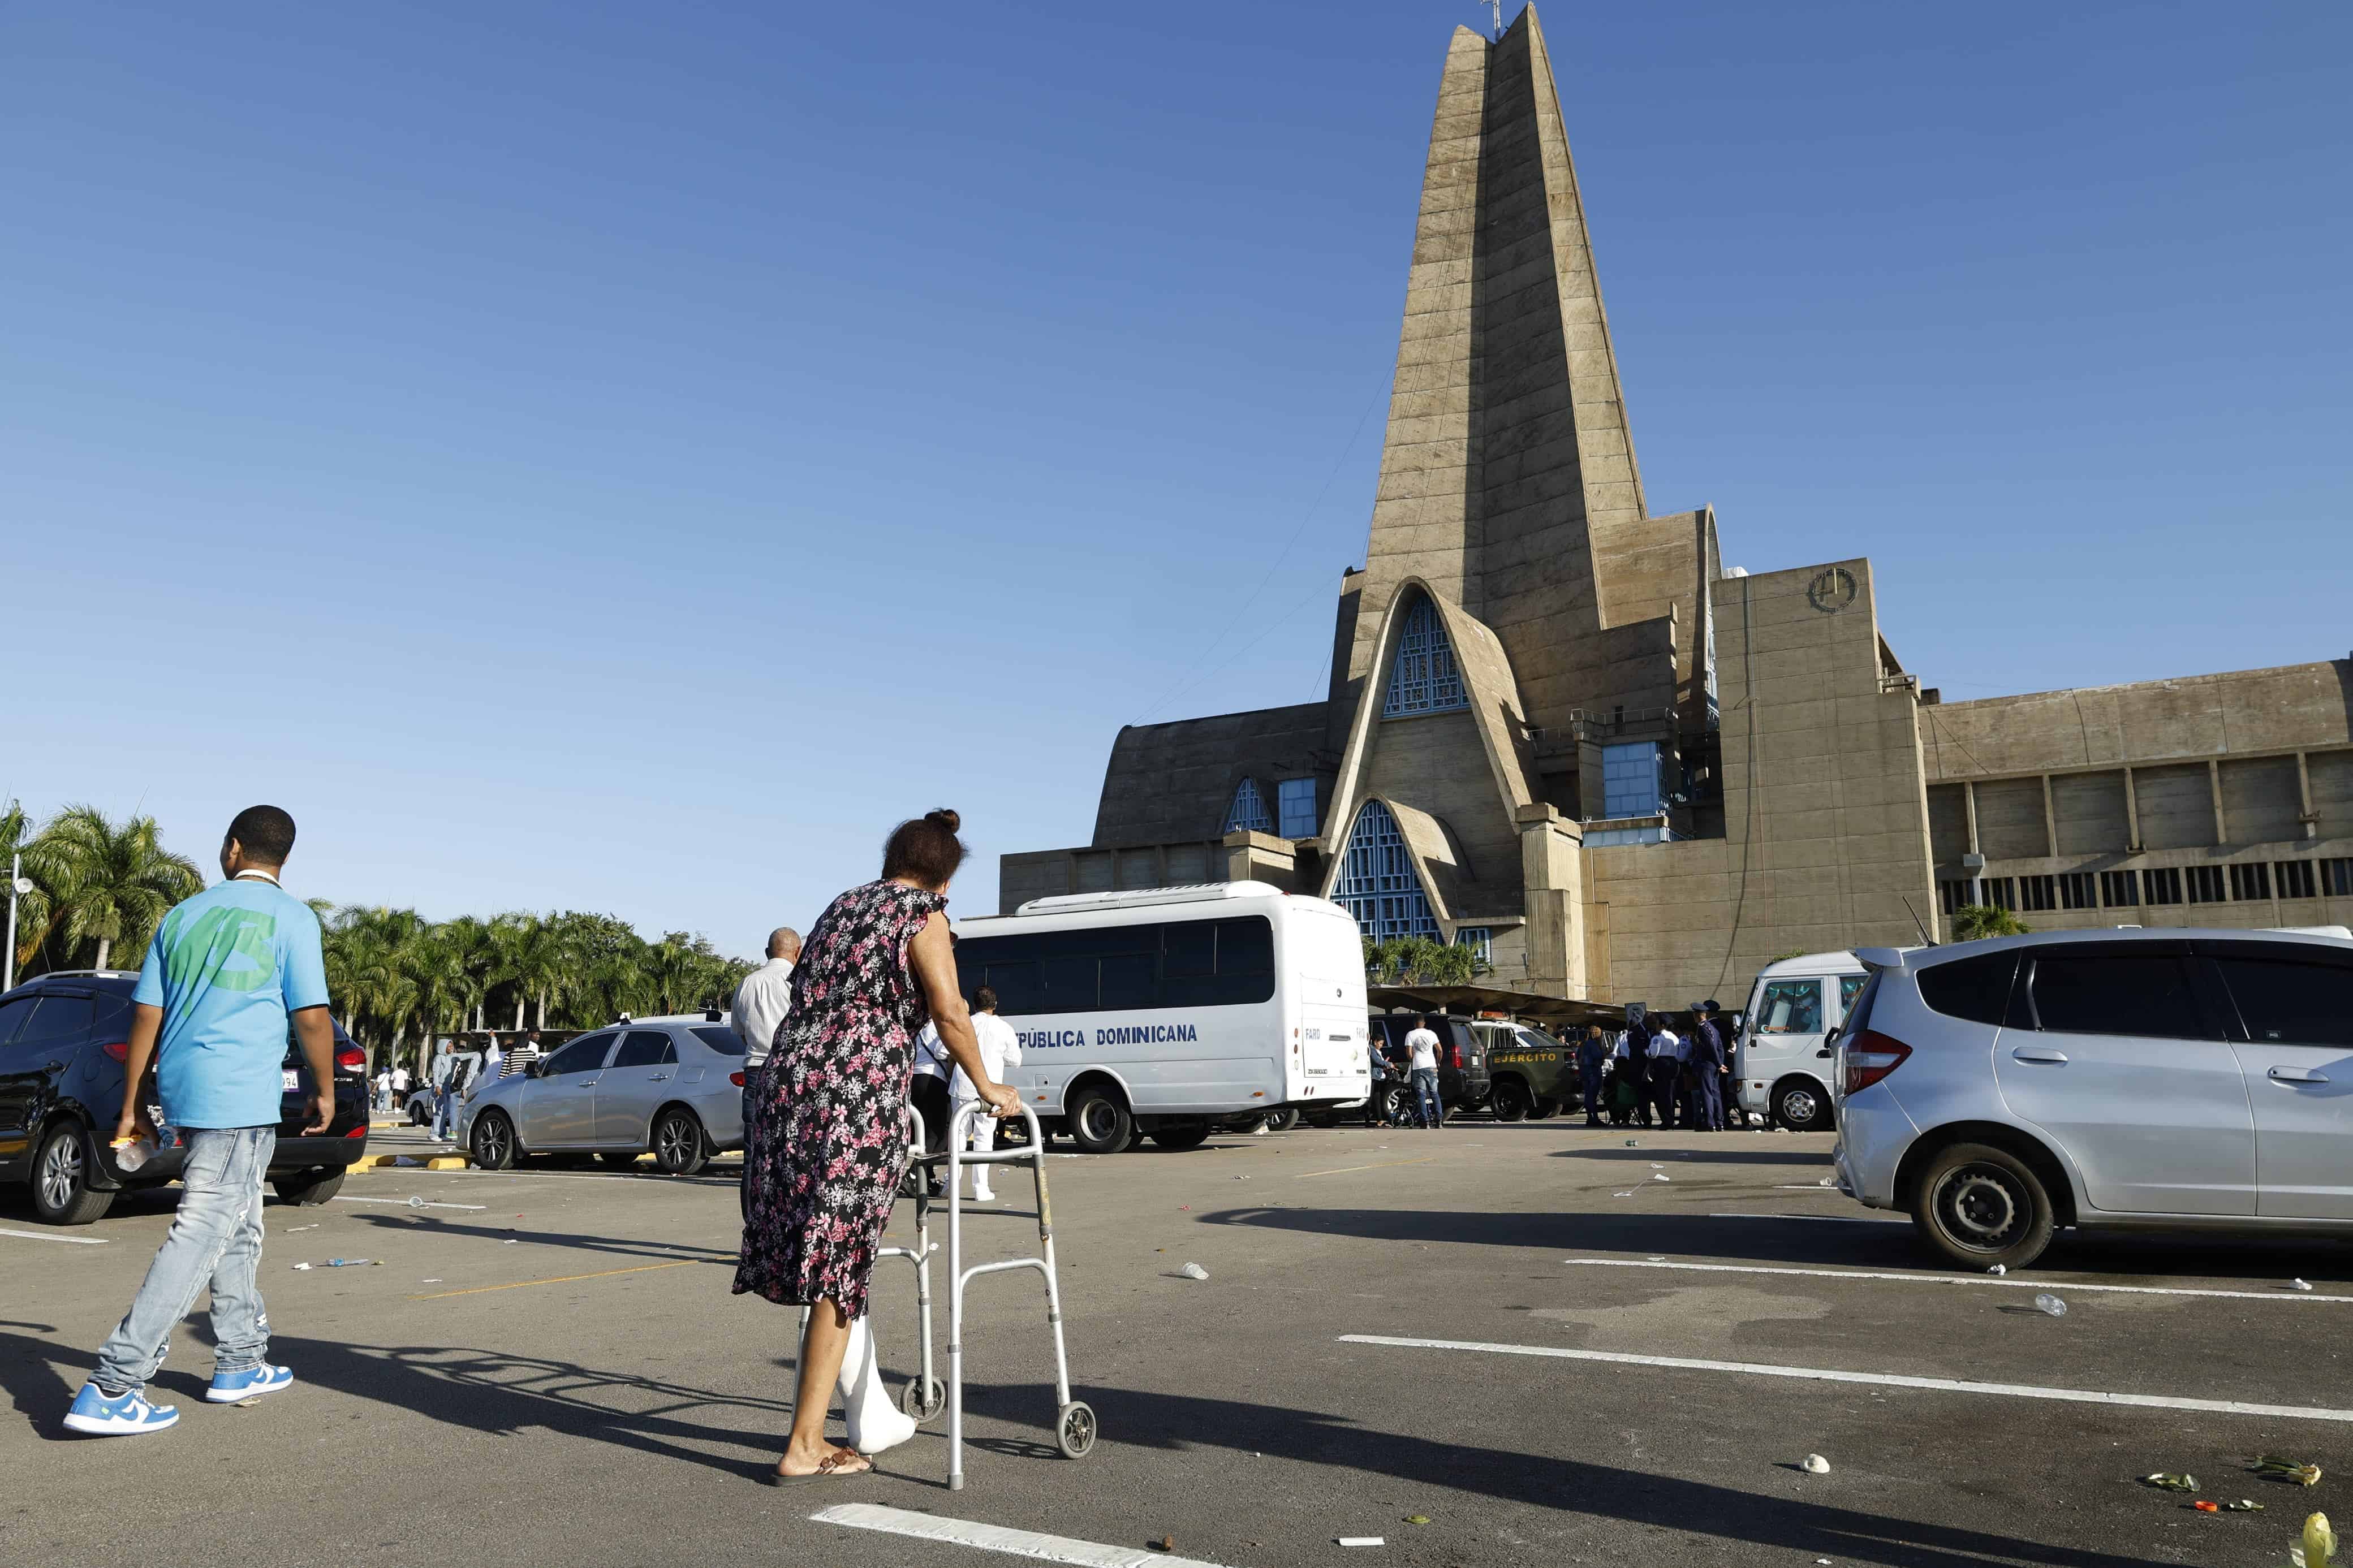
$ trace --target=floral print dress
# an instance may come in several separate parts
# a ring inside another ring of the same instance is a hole
[[[744,1237],[733,1290],[791,1305],[831,1299],[850,1319],[865,1314],[871,1269],[895,1199],[905,1155],[907,1100],[914,1036],[929,1019],[928,1005],[908,962],[912,940],[946,900],[941,895],[883,879],[839,896],[813,927],[794,973],[792,1004],[774,1042],[752,1103],[744,1167]]]

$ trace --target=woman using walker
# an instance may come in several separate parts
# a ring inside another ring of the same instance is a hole
[[[866,1308],[870,1277],[907,1155],[904,1117],[914,1037],[929,1017],[951,1057],[998,1117],[1016,1111],[1017,1096],[987,1073],[958,984],[944,908],[949,883],[965,854],[956,812],[942,809],[900,825],[887,840],[881,879],[839,895],[810,931],[796,972],[791,1006],[765,1067],[746,1131],[744,1240],[733,1291],[809,1308],[800,1346],[798,1388],[790,1443],[768,1483],[798,1485],[871,1471],[869,1456],[912,1437],[915,1425],[884,1398]],[[825,1438],[826,1412],[837,1389],[843,1398],[849,1444],[839,1447]]]

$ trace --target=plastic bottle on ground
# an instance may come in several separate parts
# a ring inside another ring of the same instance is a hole
[[[2058,1318],[2065,1316],[2068,1309],[2064,1300],[2051,1293],[2038,1293],[2033,1299],[2033,1305],[2036,1310],[2050,1317]]]

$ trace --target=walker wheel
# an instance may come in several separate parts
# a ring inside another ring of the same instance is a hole
[[[1092,1448],[1098,1431],[1096,1417],[1091,1407],[1083,1402],[1074,1401],[1062,1406],[1059,1413],[1056,1432],[1058,1445],[1065,1457],[1075,1459],[1084,1457]]]
[[[903,1388],[900,1401],[902,1412],[919,1423],[929,1421],[940,1414],[946,1403],[946,1394],[944,1384],[934,1377],[927,1384],[912,1378]]]

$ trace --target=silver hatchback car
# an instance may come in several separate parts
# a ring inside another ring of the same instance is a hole
[[[2023,1266],[2043,1252],[2055,1227],[2190,1227],[2254,1232],[2353,1229],[2353,940],[2272,931],[2126,930],[2042,933],[1926,949],[1859,951],[1872,976],[1836,1040],[1840,1185],[1868,1206],[1908,1210],[1923,1240],[1947,1261],[1971,1268]]]
[[[462,1106],[455,1135],[476,1166],[498,1171],[534,1154],[594,1152],[614,1164],[630,1163],[649,1151],[664,1173],[684,1175],[699,1172],[713,1153],[743,1148],[742,1096],[746,1069],[744,1044],[715,1014],[628,1021],[580,1036],[531,1063],[527,1070],[489,1084]]]

